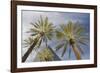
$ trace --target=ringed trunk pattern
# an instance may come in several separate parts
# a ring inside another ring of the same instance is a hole
[[[75,44],[71,44],[73,50],[78,61],[79,60],[81,59],[81,55],[78,49]]]

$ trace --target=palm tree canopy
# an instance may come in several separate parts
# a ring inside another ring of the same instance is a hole
[[[38,20],[38,21],[34,23],[29,23],[33,26],[29,29],[31,30],[26,33],[31,33],[31,36],[34,37],[38,37],[39,39],[37,44],[39,48],[43,40],[47,45],[47,40],[51,40],[53,36],[54,28],[53,24],[50,22],[49,23],[48,17],[45,17],[44,20],[42,16],[40,16],[40,20]],[[32,40],[34,40],[33,38]]]
[[[64,55],[68,48],[68,44],[70,47],[71,48],[73,47],[71,47],[74,43],[76,45],[74,46],[78,46],[77,47],[82,54],[83,52],[83,48],[81,48],[81,45],[87,45],[88,39],[89,41],[87,33],[85,32],[85,28],[80,24],[79,23],[79,22],[74,23],[71,21],[70,21],[66,24],[64,24],[60,25],[60,29],[56,31],[56,34],[57,38],[61,40],[61,43],[56,46],[56,50],[62,49],[63,47],[62,57]]]
[[[24,47],[27,47],[33,43],[34,41],[32,37],[28,37],[30,38],[25,39],[23,45],[24,43]]]
[[[38,57],[40,61],[52,61],[53,60],[53,56],[54,56],[51,51],[47,48],[44,49],[40,52],[38,52],[37,57]]]
[[[32,27],[29,29],[31,30],[26,33],[31,33],[31,37],[36,37],[30,40],[32,40],[32,43],[29,39],[29,42],[25,41],[28,43],[25,43],[29,45],[28,51],[24,54],[24,56],[22,58],[22,62],[25,62],[27,58],[32,51],[34,49],[38,49],[41,45],[42,41],[45,42],[45,43],[47,47],[47,40],[51,40],[53,35],[54,29],[54,27],[52,23],[50,21],[49,23],[48,17],[45,17],[43,20],[42,16],[40,16],[40,20],[36,21],[38,22],[31,23]],[[33,44],[30,44],[31,43]]]

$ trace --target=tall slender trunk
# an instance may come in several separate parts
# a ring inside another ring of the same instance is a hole
[[[49,45],[48,46],[47,40],[46,38],[45,43],[46,47],[51,51],[54,56],[54,60],[58,61],[61,60],[59,57],[52,49]]]
[[[61,60],[58,55],[54,52],[50,46],[47,46],[49,50],[53,53],[54,57],[55,62],[56,61],[60,61]]]
[[[78,49],[75,44],[71,44],[72,46],[72,48],[74,52],[77,59],[78,60],[82,59],[81,58],[81,55]]]
[[[22,62],[25,62],[27,58],[32,51],[33,49],[36,45],[39,39],[40,38],[35,38],[34,42],[33,43],[28,49],[28,50],[24,55],[22,58]]]

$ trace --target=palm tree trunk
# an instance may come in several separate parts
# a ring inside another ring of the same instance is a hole
[[[26,52],[22,58],[22,62],[25,62],[27,58],[32,51],[33,49],[36,45],[39,39],[40,38],[36,38],[33,43],[29,48],[27,52]]]
[[[75,44],[71,44],[72,46],[72,48],[74,52],[77,59],[78,60],[82,59],[81,58],[81,55]]]
[[[54,57],[54,61],[60,61],[61,60],[58,55],[54,52],[50,46],[47,46],[52,53],[53,53]]]

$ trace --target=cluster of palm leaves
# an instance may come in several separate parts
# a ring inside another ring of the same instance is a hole
[[[51,53],[50,49],[46,48],[44,49],[40,52],[38,52],[37,56],[40,60],[41,61],[53,61],[53,56],[54,56],[52,52]]]
[[[39,20],[36,22],[35,23],[31,23],[32,27],[33,28],[29,29],[31,30],[26,33],[31,33],[31,37],[35,37],[34,38],[33,40],[32,38],[33,42],[31,42],[31,40],[28,41],[32,43],[29,45],[31,47],[29,47],[27,52],[26,52],[22,58],[22,62],[25,62],[27,58],[34,48],[38,48],[37,49],[41,46],[42,41],[43,42],[47,45],[45,46],[48,47],[47,43],[48,41],[46,40],[51,40],[53,35],[54,29],[54,27],[52,23],[48,21],[48,20],[47,16],[44,20],[42,17],[43,16],[40,16],[40,20]]]
[[[27,46],[29,46],[28,50],[24,55],[22,58],[22,62],[25,62],[29,55],[32,51],[32,50],[37,49],[42,46],[40,45],[43,43],[45,43],[46,48],[49,49],[51,49],[48,47],[50,47],[48,43],[49,40],[50,42],[55,34],[56,34],[57,39],[61,41],[61,43],[59,43],[56,47],[56,51],[60,50],[58,49],[63,49],[62,54],[63,57],[68,48],[69,45],[70,47],[70,51],[73,50],[75,54],[77,60],[78,59],[82,59],[81,57],[81,53],[84,53],[84,49],[80,47],[82,46],[80,45],[87,45],[88,39],[88,38],[85,32],[84,33],[85,28],[81,27],[83,26],[78,23],[79,22],[74,23],[71,21],[70,21],[66,24],[62,24],[61,23],[60,28],[55,29],[55,25],[54,27],[53,23],[49,22],[48,17],[43,18],[41,15],[40,18],[37,22],[33,23],[31,23],[32,27],[31,27],[30,31],[26,32],[29,33],[30,33],[30,37],[26,40],[25,39],[26,45]],[[54,58],[50,58],[54,56],[52,55],[47,54],[52,52],[49,52],[51,51],[46,50],[42,51],[41,53],[37,53],[39,54],[39,58],[42,60],[51,60]],[[44,52],[45,51],[47,52]],[[70,52],[69,53],[70,55]]]
[[[85,28],[83,28],[83,26],[79,24],[79,22],[74,23],[71,21],[70,21],[66,24],[64,24],[60,25],[60,30],[61,28],[60,32],[58,29],[56,32],[57,38],[61,39],[61,41],[60,39],[61,43],[57,45],[56,50],[57,52],[59,49],[63,49],[62,56],[64,56],[64,55],[68,49],[69,47],[69,57],[70,59],[71,50],[74,51],[75,55],[78,60],[82,58],[81,55],[82,54],[84,53],[84,48],[81,47],[82,45],[85,46],[87,45],[88,46],[87,44],[89,40],[90,39],[86,36],[88,36],[86,32],[85,33]]]

